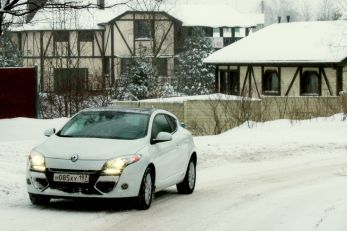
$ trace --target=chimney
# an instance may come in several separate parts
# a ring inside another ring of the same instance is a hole
[[[97,5],[99,9],[105,9],[105,0],[97,0]]]
[[[292,17],[288,16],[287,17],[287,23],[291,22],[290,21],[290,18]]]
[[[278,23],[281,23],[281,16],[278,16]]]

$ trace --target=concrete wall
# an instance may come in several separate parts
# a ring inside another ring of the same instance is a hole
[[[344,67],[343,70],[343,91],[347,91],[347,67]]]
[[[123,108],[160,108],[171,112],[177,116],[181,121],[185,123],[190,131],[196,135],[203,135],[218,134],[235,127],[247,121],[268,121],[278,119],[283,119],[300,120],[328,116],[343,112],[347,112],[347,94],[337,97],[265,97],[260,100],[193,100],[177,103],[147,103],[113,101],[112,107]]]

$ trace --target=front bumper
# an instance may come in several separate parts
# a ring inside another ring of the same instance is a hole
[[[45,195],[52,197],[90,198],[121,198],[138,196],[139,191],[142,179],[143,173],[136,165],[129,165],[123,172],[121,176],[104,176],[100,175],[100,171],[90,170],[53,169],[47,169],[45,173],[41,173],[28,170],[27,173],[27,189],[29,193]],[[55,182],[53,179],[53,173],[82,174],[89,174],[89,183],[77,183]]]

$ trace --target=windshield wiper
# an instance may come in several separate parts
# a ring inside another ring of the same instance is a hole
[[[69,135],[62,135],[60,134],[57,136],[62,137],[73,137],[75,136]]]

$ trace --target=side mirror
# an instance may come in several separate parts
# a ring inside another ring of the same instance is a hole
[[[186,124],[184,122],[180,122],[182,123],[180,124],[182,128],[186,128]]]
[[[153,144],[163,142],[171,141],[172,139],[172,135],[170,133],[166,132],[160,132],[155,139],[153,139],[151,143]]]
[[[54,128],[49,128],[51,129],[46,129],[44,133],[45,136],[49,137],[53,135],[54,133],[55,135],[56,129]]]

